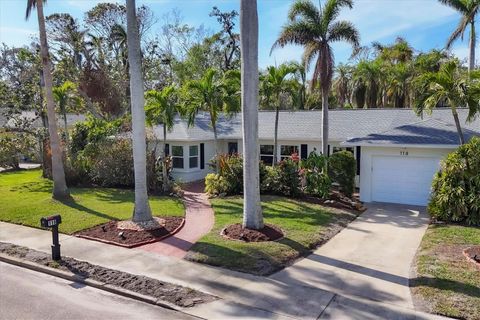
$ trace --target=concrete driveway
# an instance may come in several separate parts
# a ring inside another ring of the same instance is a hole
[[[308,285],[347,297],[373,300],[404,308],[413,309],[412,301],[408,285],[411,263],[425,231],[429,220],[424,207],[375,203],[369,203],[368,210],[332,239],[309,256],[290,267],[270,277],[282,283]]]

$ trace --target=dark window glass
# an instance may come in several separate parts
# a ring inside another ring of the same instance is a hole
[[[173,164],[173,168],[179,168],[183,169],[184,168],[183,157],[174,157],[172,158]]]
[[[281,155],[284,156],[290,156],[295,153],[299,154],[298,153],[298,146],[288,145],[282,145],[281,148]]]
[[[172,146],[172,156],[175,157],[183,157],[183,146]]]
[[[264,163],[268,165],[272,165],[273,163],[273,156],[260,156],[260,160],[264,162]]]
[[[197,168],[198,166],[198,157],[190,157],[189,162],[189,168]]]
[[[274,146],[272,145],[260,145],[260,154],[263,155],[273,155]]]

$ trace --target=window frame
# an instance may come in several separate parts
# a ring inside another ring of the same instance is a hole
[[[200,148],[198,144],[197,146],[196,144],[194,145],[189,145],[188,148],[189,152],[188,159],[189,159],[188,164],[188,168],[191,169],[198,169],[199,167]],[[192,158],[196,158],[196,166],[191,166],[191,162]],[[191,148],[194,147],[196,148],[196,155],[192,155]]]
[[[291,155],[294,153],[297,153],[299,156],[300,147],[299,145],[295,145],[291,144],[293,145],[280,145],[279,152],[280,152],[279,157],[281,162],[282,161],[286,159],[291,159]],[[282,154],[282,151],[283,147],[294,147],[294,152],[287,155]]]
[[[174,169],[179,169],[183,170],[185,169],[184,158],[185,154],[184,151],[184,146],[182,145],[171,145],[171,147],[172,167]],[[181,151],[182,155],[180,156],[174,154],[174,148],[181,148]],[[181,159],[182,166],[180,167],[175,166],[175,159]]]
[[[274,156],[274,145],[266,144],[260,144],[259,147],[259,157],[261,161],[264,161],[264,163],[269,165],[273,164]],[[271,154],[267,153],[262,153],[262,146],[267,146],[272,148]],[[266,162],[261,158],[265,158],[263,157],[267,157],[271,158],[271,160],[270,162]]]

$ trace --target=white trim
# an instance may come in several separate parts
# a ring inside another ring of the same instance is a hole
[[[458,144],[453,145],[441,144],[437,144],[439,145],[433,144],[390,144],[386,145],[382,144],[378,144],[358,143],[349,143],[345,141],[345,142],[340,143],[341,146],[350,147],[356,146],[367,147],[371,147],[392,148],[415,148],[448,149],[455,149],[460,145]]]

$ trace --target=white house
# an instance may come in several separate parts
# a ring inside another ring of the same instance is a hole
[[[356,109],[352,110],[331,110],[329,114],[329,153],[345,150],[352,151],[357,161],[357,184],[360,189],[360,199],[368,203],[373,201],[423,205],[427,204],[432,179],[439,166],[440,160],[459,145],[458,138],[450,109],[436,109],[431,116],[417,117],[411,109]],[[203,179],[211,170],[208,163],[214,156],[215,150],[213,132],[211,128],[209,114],[201,113],[196,117],[194,126],[188,127],[186,120],[176,118],[173,130],[167,134],[166,150],[173,158],[173,177],[179,181],[186,182]],[[300,111],[292,112],[282,111],[279,116],[278,149],[278,159],[288,157],[295,151],[305,159],[312,150],[321,151],[321,111]],[[217,124],[219,152],[224,153],[242,152],[241,115],[230,118],[221,114]],[[274,112],[262,111],[259,115],[259,143],[260,159],[268,163],[273,160]],[[480,119],[466,124],[467,109],[460,109],[459,114],[466,140],[474,136],[480,136]],[[157,126],[153,131],[160,142],[163,138],[163,126]]]

